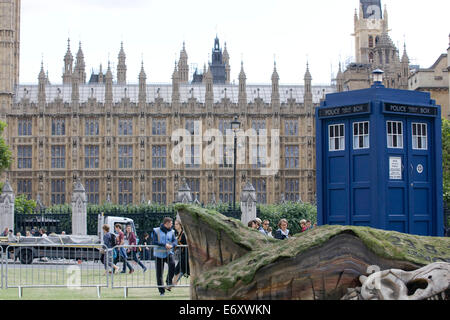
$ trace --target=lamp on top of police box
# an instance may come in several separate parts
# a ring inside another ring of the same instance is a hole
[[[377,69],[372,72],[373,76],[374,85],[381,85],[383,82],[383,77],[384,71],[380,69]]]

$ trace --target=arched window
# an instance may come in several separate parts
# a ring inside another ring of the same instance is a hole
[[[374,55],[373,52],[370,52],[369,55],[369,63],[373,63],[374,59]]]
[[[369,38],[369,48],[373,48],[374,46],[374,40],[372,35],[370,35]]]

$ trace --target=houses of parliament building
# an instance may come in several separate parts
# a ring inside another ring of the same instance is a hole
[[[126,54],[123,44],[118,55],[117,74],[113,75],[110,66],[87,79],[85,62],[81,43],[75,58],[69,43],[63,60],[64,70],[61,84],[51,84],[42,65],[35,85],[19,85],[20,21],[20,0],[9,0],[0,2],[0,119],[8,125],[4,135],[13,155],[13,163],[6,175],[16,194],[24,194],[35,200],[38,195],[46,206],[70,202],[74,180],[80,179],[85,187],[89,203],[98,204],[108,201],[119,204],[159,203],[168,204],[173,202],[183,179],[187,181],[195,198],[202,203],[229,202],[233,196],[233,165],[227,152],[222,165],[191,164],[175,165],[171,160],[171,151],[174,146],[171,137],[173,131],[182,128],[194,133],[195,122],[201,121],[204,130],[217,129],[224,132],[237,115],[242,130],[280,129],[280,170],[275,176],[262,176],[260,168],[264,166],[264,159],[259,159],[255,165],[237,165],[237,196],[248,180],[254,185],[259,203],[275,203],[282,199],[311,202],[315,200],[315,110],[324,94],[334,91],[332,86],[312,86],[312,78],[308,68],[305,73],[303,85],[281,86],[275,65],[270,84],[264,85],[247,84],[243,63],[240,70],[238,85],[230,82],[231,71],[227,49],[221,47],[219,39],[215,38],[211,61],[203,74],[195,73],[193,79],[189,79],[188,55],[184,44],[170,84],[154,84],[148,81],[143,62],[137,85],[128,83]],[[197,157],[194,150],[191,157]]]
[[[237,116],[244,131],[252,128],[256,131],[280,129],[279,171],[273,176],[263,176],[260,169],[265,166],[265,159],[258,157],[255,164],[237,164],[237,196],[248,180],[255,187],[258,203],[275,203],[284,200],[314,202],[316,190],[315,110],[325,94],[342,90],[354,83],[369,85],[366,70],[351,70],[338,74],[337,86],[313,86],[309,66],[304,72],[303,83],[296,85],[280,85],[276,64],[270,82],[265,85],[246,84],[245,64],[241,63],[238,83],[232,83],[229,53],[216,36],[210,61],[201,74],[197,69],[191,79],[185,43],[172,73],[172,83],[166,84],[151,83],[147,77],[143,63],[135,85],[129,82],[125,47],[122,42],[118,55],[116,74],[112,72],[110,65],[87,78],[85,61],[81,43],[75,58],[69,41],[65,55],[61,61],[64,66],[61,84],[51,84],[42,64],[36,68],[37,85],[19,85],[20,30],[20,0],[2,0],[0,4],[0,120],[7,123],[4,136],[13,153],[13,165],[5,174],[16,194],[23,194],[32,199],[39,197],[46,206],[70,202],[74,182],[79,178],[84,185],[89,203],[98,204],[108,201],[119,204],[159,203],[168,204],[175,201],[177,191],[185,178],[196,200],[203,203],[226,202],[233,201],[233,161],[226,149],[221,164],[173,164],[171,153],[176,144],[170,137],[176,129],[185,129],[194,134],[200,121],[204,130],[216,129],[224,133]],[[397,55],[380,49],[381,59],[371,46],[391,44],[386,36],[387,28],[382,22],[376,22],[379,34],[367,35],[368,43],[357,44],[358,61],[365,69],[372,59],[386,63],[386,54]],[[364,19],[381,19],[381,15],[372,18],[362,14],[360,18],[355,18],[355,27],[364,25]],[[394,57],[397,67],[387,72],[402,74],[401,64]],[[403,85],[405,80],[396,76],[390,86]],[[200,157],[194,148],[191,153],[192,158]],[[245,145],[247,156],[255,153]],[[269,156],[272,151],[269,143],[266,151]],[[355,30],[359,36],[366,34],[362,31]],[[204,149],[209,142],[203,142]]]

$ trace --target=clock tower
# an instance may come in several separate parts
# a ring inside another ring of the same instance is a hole
[[[20,24],[20,0],[2,0],[0,3],[0,114],[4,115],[7,109],[11,107],[16,86],[18,85],[19,79]]]
[[[360,0],[359,15],[355,10],[354,23],[355,28],[353,36],[355,37],[355,55],[356,63],[365,64],[373,63],[373,53],[372,51],[381,36],[383,32],[388,32],[388,17],[386,7],[383,14],[381,7],[381,0]]]

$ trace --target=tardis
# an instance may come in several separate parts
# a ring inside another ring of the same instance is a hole
[[[375,81],[371,88],[327,95],[326,99],[316,111],[317,149],[317,187],[318,221],[319,225],[344,225],[367,226],[375,228],[425,236],[444,236],[442,172],[441,110],[430,97],[430,93],[385,88],[382,84],[382,71],[377,69],[374,73]]]

